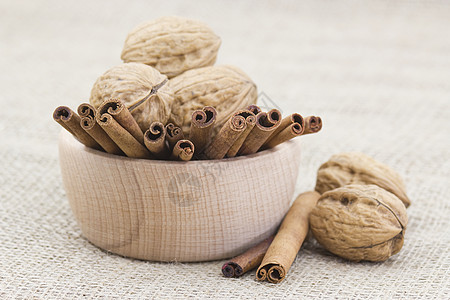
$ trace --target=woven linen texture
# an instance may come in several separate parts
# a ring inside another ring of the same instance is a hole
[[[0,186],[0,299],[28,299],[105,298],[110,299],[198,297],[233,298],[257,297],[282,298],[450,298],[450,45],[450,5],[444,1],[375,1],[365,2],[279,1],[197,2],[167,1],[2,1],[0,7]],[[58,162],[57,141],[60,127],[50,118],[55,107],[66,104],[73,109],[89,98],[90,90],[96,78],[109,68],[120,63],[120,54],[127,32],[141,21],[163,15],[182,15],[206,21],[223,40],[217,63],[238,65],[251,77],[265,95],[261,105],[279,106],[285,115],[292,112],[323,117],[324,127],[319,134],[302,137],[303,149],[296,194],[314,188],[316,169],[333,154],[345,151],[362,151],[391,166],[404,178],[412,204],[408,210],[409,222],[402,251],[383,263],[352,263],[333,256],[313,241],[306,243],[299,253],[284,282],[278,285],[255,282],[254,271],[238,279],[226,279],[221,274],[222,261],[199,263],[159,263],[134,260],[107,253],[90,244],[82,235],[71,212],[62,184]]]

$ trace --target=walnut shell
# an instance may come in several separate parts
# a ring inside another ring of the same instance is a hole
[[[403,181],[399,174],[386,165],[381,163],[362,153],[350,152],[333,155],[327,162],[320,166],[318,172],[315,190],[320,193],[350,184],[374,184],[394,194],[403,202],[406,207],[410,206],[410,201],[406,193]]]
[[[189,134],[191,118],[192,113],[196,110],[201,109],[205,106],[213,106],[217,112],[216,122],[213,132],[213,136],[217,133],[233,112],[243,108],[257,101],[257,89],[255,84],[243,71],[236,67],[227,65],[213,66],[190,70],[170,80],[170,84],[175,94],[175,99],[172,106],[172,110],[171,121],[181,127],[185,135]]]
[[[121,57],[124,62],[138,62],[147,64],[155,68],[170,78],[180,74],[190,69],[214,65],[221,42],[220,38],[205,24],[201,22],[184,18],[172,16],[162,17],[152,21],[140,24],[129,33],[125,41]]]
[[[383,261],[400,251],[403,245],[404,233],[408,221],[405,207],[397,196],[375,185],[349,185],[324,193],[310,215],[310,226],[313,233],[318,242],[331,252],[348,260],[357,261],[365,260],[370,261]]]
[[[157,86],[165,81],[150,98],[133,110],[131,112],[142,130],[146,131],[154,120],[166,124],[170,116],[172,103],[174,99],[173,93],[168,83],[168,79],[157,70],[147,65],[139,63],[126,63],[114,67],[107,71],[97,79],[91,91],[90,102],[94,107],[98,108],[103,102],[112,98],[118,99],[125,103],[126,107],[128,108],[148,95]]]

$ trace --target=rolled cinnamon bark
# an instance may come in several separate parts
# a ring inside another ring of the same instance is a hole
[[[77,138],[81,143],[88,147],[96,149],[103,149],[80,125],[81,119],[78,114],[73,111],[68,107],[64,106],[60,106],[55,109],[53,116],[54,120],[60,124],[64,128]]]
[[[261,112],[256,115],[256,124],[253,129],[247,137],[238,152],[239,155],[246,155],[256,153],[266,141],[269,137],[273,131],[277,129],[281,122],[281,113],[278,109],[273,109],[266,113]]]
[[[252,130],[256,123],[256,117],[251,111],[247,110],[242,110],[237,113],[245,118],[246,126],[245,130],[242,133],[234,143],[227,153],[227,157],[235,157],[238,151],[249,134]]]
[[[96,119],[97,123],[101,125],[102,128],[116,144],[128,157],[137,158],[151,158],[151,154],[141,143],[137,141],[135,137],[127,130],[108,113],[104,113],[101,115],[97,113]]]
[[[120,100],[116,99],[111,99],[103,102],[98,109],[98,115],[102,116],[106,113],[110,114],[122,127],[126,130],[140,143],[144,146],[144,140],[143,133],[136,121],[133,117],[130,112],[126,107]]]
[[[195,150],[195,147],[193,143],[189,140],[179,140],[175,145],[172,152],[171,159],[174,160],[187,161],[191,160]]]
[[[251,248],[242,254],[238,256],[233,258],[222,266],[222,272],[225,277],[239,277],[249,271],[259,266],[262,260],[274,237],[274,234],[255,246]]]
[[[122,151],[96,121],[96,120],[92,118],[90,114],[86,117],[82,117],[80,121],[80,125],[107,153],[119,155],[124,155],[123,151]]]
[[[214,139],[206,149],[204,155],[209,159],[222,159],[234,143],[243,132],[246,127],[246,123],[245,118],[237,113],[234,113],[222,127]]]
[[[166,130],[163,124],[159,122],[153,122],[148,130],[144,134],[144,141],[145,145],[150,152],[157,158],[162,159],[168,158],[170,154],[166,146],[165,140],[166,134]]]
[[[272,139],[282,131],[289,126],[294,123],[298,123],[301,127],[302,128],[304,128],[304,121],[303,117],[299,114],[298,113],[294,113],[282,119],[282,120],[280,124],[276,130],[271,134],[265,143],[264,146]],[[264,148],[268,148],[270,147],[266,147]]]
[[[309,116],[304,119],[305,127],[303,134],[303,135],[307,134],[316,133],[322,129],[322,122],[320,117],[313,116]]]
[[[255,116],[262,111],[260,107],[255,104],[250,104],[252,105],[247,106],[246,110],[248,110],[252,112]]]
[[[201,153],[204,149],[211,141],[211,135],[216,119],[217,112],[213,107],[207,106],[200,110],[196,110],[192,115],[189,139],[195,146],[196,153]]]
[[[83,103],[78,106],[77,111],[79,115],[81,118],[86,117],[90,117],[95,120],[96,110],[91,104],[85,103]]]
[[[309,231],[309,215],[320,197],[320,194],[314,191],[301,193],[294,202],[285,217],[273,241],[267,251],[256,273],[256,279],[262,281],[266,279],[270,282],[275,283],[279,283],[284,279]]]
[[[166,139],[169,145],[169,149],[172,151],[176,143],[180,140],[184,139],[184,135],[180,127],[178,127],[171,123],[168,123],[165,128],[166,130]]]
[[[302,135],[303,133],[304,128],[298,123],[292,123],[283,130],[280,132],[269,141],[264,144],[262,148],[265,149],[272,148],[295,137]]]

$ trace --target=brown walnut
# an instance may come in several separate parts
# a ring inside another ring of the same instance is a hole
[[[167,77],[163,75],[157,70],[147,65],[139,63],[126,63],[114,67],[110,69],[97,79],[91,91],[90,102],[97,109],[104,101],[112,98],[121,100],[125,104],[127,108],[131,108],[145,98],[149,98],[130,111],[136,120],[140,127],[144,132],[149,128],[151,123],[155,121],[166,124],[170,116],[172,103],[174,98],[173,92],[169,86]]]
[[[233,113],[240,109],[244,108],[250,104],[256,103],[257,99],[257,89],[255,84],[243,71],[236,67],[227,65],[213,66],[190,70],[176,77],[170,79],[170,86],[174,92],[175,98],[172,108],[171,122],[180,126],[187,137],[189,133],[192,114],[195,110],[199,110],[206,106],[211,106],[215,108],[217,112],[216,121],[212,136],[214,136]]]
[[[362,153],[352,152],[333,155],[327,162],[320,166],[317,174],[317,178],[315,190],[322,194],[327,191],[343,186],[351,184],[374,184],[394,194],[403,202],[407,208],[410,204],[410,200],[406,194],[404,183],[400,175],[389,167]]]
[[[190,69],[214,65],[221,42],[220,38],[205,24],[201,22],[180,17],[172,16],[166,16],[139,25],[130,32],[127,37],[124,46],[121,57],[124,62],[139,62],[152,66],[170,78],[178,75]]]
[[[310,215],[310,228],[318,242],[329,251],[341,257],[354,261],[382,261],[399,252],[403,245],[405,228],[408,222],[405,205],[393,194],[375,185],[349,185],[323,193]]]

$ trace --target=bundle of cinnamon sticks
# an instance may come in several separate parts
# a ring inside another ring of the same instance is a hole
[[[188,161],[192,159],[219,159],[252,154],[262,150],[272,148],[295,137],[318,132],[322,127],[322,122],[320,117],[311,116],[304,118],[296,112],[282,119],[280,110],[274,109],[264,112],[256,105],[251,105],[232,114],[214,137],[213,132],[217,113],[214,107],[206,106],[201,110],[193,111],[189,136],[185,137],[181,128],[172,123],[164,124],[154,121],[145,132],[142,131],[126,106],[120,100],[112,99],[106,101],[96,109],[92,105],[84,103],[79,106],[76,113],[66,106],[59,106],[53,113],[54,120],[76,137],[85,146],[112,154],[121,155],[136,158]]]

